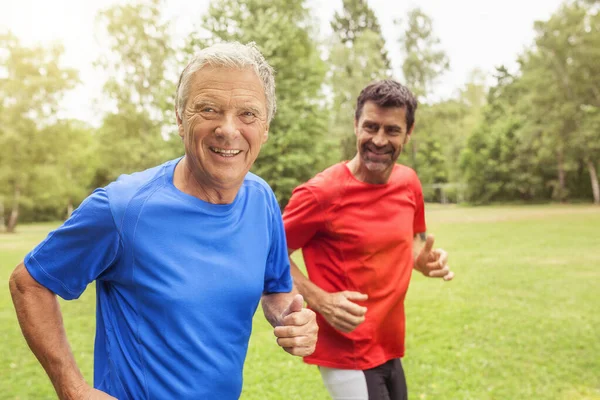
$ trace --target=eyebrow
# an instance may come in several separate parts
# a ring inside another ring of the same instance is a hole
[[[196,98],[192,104],[194,108],[197,108],[205,106],[209,106],[219,108],[221,107],[218,102],[213,101],[209,98]],[[246,110],[253,112],[258,115],[262,115],[265,113],[261,109],[252,103],[245,102],[235,108]]]
[[[250,111],[258,115],[262,115],[263,113],[263,111],[257,107],[253,105],[244,105],[244,106],[240,108]]]
[[[402,127],[398,125],[394,124],[390,125],[384,125],[384,127],[386,130],[391,128],[399,130],[401,132],[403,131]],[[364,120],[363,123],[363,125],[367,124],[368,125],[375,125],[380,126],[381,124],[374,121],[368,120]]]
[[[398,125],[394,125],[396,124],[392,125],[386,125],[385,128],[387,129],[391,128],[396,129],[401,132],[403,131],[402,127]]]
[[[197,99],[194,99],[194,102],[193,100],[192,105],[196,108],[200,107],[201,106],[217,106],[217,104],[209,99],[205,98],[201,98]]]

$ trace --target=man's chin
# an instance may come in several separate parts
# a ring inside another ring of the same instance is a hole
[[[391,163],[387,162],[383,162],[365,161],[365,165],[368,170],[372,172],[382,172],[387,170],[391,165]]]

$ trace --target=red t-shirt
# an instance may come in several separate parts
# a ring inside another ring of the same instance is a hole
[[[319,335],[315,352],[303,360],[308,363],[334,368],[365,370],[404,355],[405,320],[404,301],[413,268],[413,235],[426,231],[421,185],[415,172],[406,166],[395,165],[387,184],[371,184],[358,181],[343,162],[327,169],[295,189],[283,215],[289,249],[302,249],[309,279],[328,293],[349,290],[368,294],[368,300],[357,303],[368,308],[365,321],[352,332],[347,334],[336,330],[318,313]]]

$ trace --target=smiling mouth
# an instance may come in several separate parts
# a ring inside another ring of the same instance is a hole
[[[370,153],[377,156],[382,156],[391,154],[392,152],[388,150],[382,151],[380,151],[374,150],[370,148],[365,148],[366,152]]]
[[[216,147],[209,147],[210,151],[214,153],[219,155],[223,157],[233,157],[241,153],[241,150],[231,149],[224,149]]]

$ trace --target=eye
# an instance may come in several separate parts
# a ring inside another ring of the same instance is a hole
[[[401,134],[401,129],[397,127],[395,127],[387,130],[388,135],[395,136],[397,136]]]
[[[215,109],[211,107],[204,107],[200,110],[203,112],[210,113],[215,112]]]
[[[245,117],[256,117],[256,114],[254,112],[250,111],[245,111],[241,114]]]
[[[376,132],[378,130],[378,126],[375,124],[367,124],[363,125],[364,129],[369,132]]]

